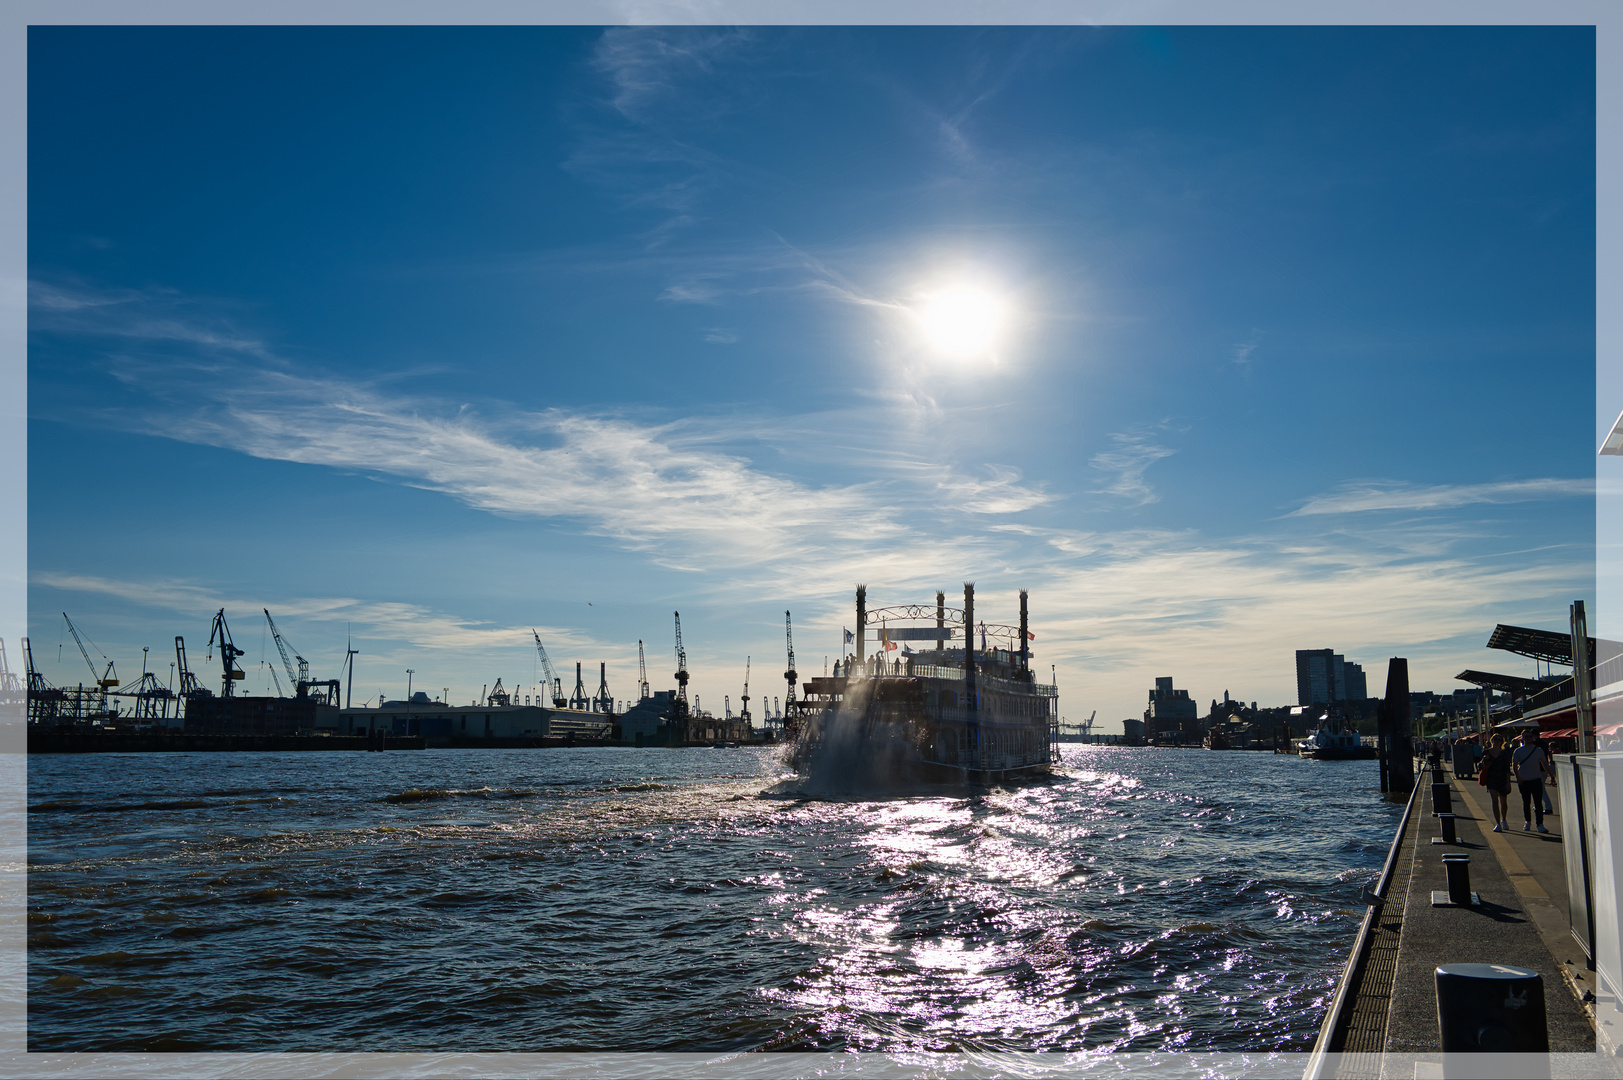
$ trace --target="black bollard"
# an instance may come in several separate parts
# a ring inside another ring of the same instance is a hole
[[[1548,1054],[1549,1046],[1542,977],[1536,971],[1499,964],[1462,963],[1439,966],[1435,973],[1441,1050],[1444,1054],[1443,1076],[1498,1074],[1489,1060],[1450,1058],[1460,1054]],[[1547,1061],[1522,1059],[1502,1064],[1515,1069],[1502,1075],[1529,1077],[1539,1073],[1549,1076]]]
[[[1464,853],[1449,853],[1442,856],[1443,865],[1447,878],[1448,889],[1444,890],[1432,890],[1432,906],[1473,906],[1479,903],[1479,897],[1470,890],[1469,867],[1469,855]]]
[[[1450,791],[1448,783],[1434,782],[1431,786],[1433,810],[1434,815],[1452,812]]]
[[[1456,829],[1457,815],[1447,812],[1436,814],[1442,830],[1442,837],[1435,837],[1430,841],[1434,844],[1458,844]]]
[[[1443,767],[1437,763],[1432,764],[1432,783],[1435,784],[1443,783],[1445,778]]]

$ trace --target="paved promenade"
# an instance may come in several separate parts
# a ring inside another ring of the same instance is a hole
[[[1593,1019],[1583,998],[1592,989],[1580,949],[1568,930],[1567,889],[1560,816],[1546,815],[1547,834],[1523,831],[1519,793],[1511,796],[1511,832],[1493,833],[1489,793],[1472,779],[1448,779],[1459,844],[1432,843],[1443,833],[1432,806],[1430,769],[1418,773],[1422,789],[1409,820],[1385,904],[1377,916],[1365,962],[1354,978],[1344,1027],[1336,1044],[1343,1051],[1323,1076],[1411,1078],[1441,1074],[1435,1065],[1440,1050],[1434,969],[1448,963],[1493,963],[1533,969],[1543,976],[1550,1048],[1557,1055],[1584,1054],[1586,1058],[1552,1062],[1554,1075],[1618,1076],[1613,1059],[1597,1055]],[[1433,907],[1432,892],[1448,887],[1441,857],[1446,852],[1469,854],[1471,888],[1482,901],[1475,907]]]

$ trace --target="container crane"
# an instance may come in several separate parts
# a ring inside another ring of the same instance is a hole
[[[675,646],[678,669],[674,676],[678,683],[679,715],[686,715],[688,703],[687,688],[690,676],[687,670],[687,660],[682,638],[679,611],[674,613],[675,619]]]
[[[748,690],[749,684],[751,658],[746,656],[746,673],[743,692],[741,696],[741,708],[740,719],[748,726],[751,722],[751,716],[748,708],[750,697]]]
[[[553,667],[536,630],[532,627],[532,634],[534,638],[539,658],[547,683],[550,698],[554,708],[564,708],[570,703],[562,692],[560,679]]]
[[[7,700],[21,700],[24,696],[24,689],[18,675],[9,668],[2,639],[0,639],[0,698]]]
[[[787,695],[784,700],[785,708],[780,715],[787,720],[792,720],[796,712],[796,685],[798,676],[796,668],[792,637],[792,629],[789,610],[785,611],[785,618],[788,667],[784,674],[787,684]]]
[[[613,714],[614,700],[607,686],[606,677],[606,662],[600,662],[600,686],[596,695],[593,700],[593,705],[596,711],[606,714]]]
[[[646,670],[643,641],[639,638],[639,700],[647,700],[651,695]]]
[[[584,711],[589,711],[591,707],[591,700],[587,697],[584,687],[582,675],[582,663],[577,660],[577,676],[575,688],[567,703],[569,708]]]
[[[63,612],[63,618],[87,665],[91,672],[93,684],[102,690],[118,688],[119,682],[114,669],[114,662],[103,655],[107,662],[105,670],[99,676],[94,665],[90,659],[81,636],[67,613]]]
[[[217,612],[213,621],[208,647],[212,651],[217,638],[219,643],[223,673],[223,697],[234,697],[234,683],[246,679],[246,672],[236,665],[236,658],[245,655],[244,651],[235,646],[226,623],[223,608]]]
[[[179,678],[179,696],[189,702],[197,698],[211,697],[212,693],[200,685],[188,665],[182,636],[176,636],[175,645],[177,660],[177,671]]]

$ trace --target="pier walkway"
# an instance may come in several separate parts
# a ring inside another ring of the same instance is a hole
[[[1585,969],[1583,952],[1569,933],[1566,878],[1560,815],[1545,815],[1548,835],[1522,831],[1520,794],[1511,795],[1511,832],[1493,833],[1489,793],[1472,778],[1448,778],[1458,844],[1432,843],[1443,834],[1432,806],[1430,769],[1416,776],[1420,788],[1396,845],[1383,905],[1373,912],[1361,955],[1351,966],[1342,992],[1328,1019],[1319,1047],[1331,1053],[1309,1071],[1321,1077],[1413,1077],[1431,1070],[1416,1057],[1437,1061],[1440,1053],[1435,968],[1450,963],[1496,963],[1537,970],[1543,978],[1550,1048],[1555,1054],[1587,1054],[1599,1066],[1592,1012],[1592,974]],[[1475,907],[1433,907],[1432,892],[1448,887],[1441,857],[1444,852],[1468,853],[1471,889],[1481,900]]]

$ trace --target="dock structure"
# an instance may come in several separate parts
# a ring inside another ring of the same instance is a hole
[[[1421,772],[1377,886],[1364,899],[1371,904],[1322,1028],[1306,1079],[1443,1076],[1436,969],[1443,965],[1492,964],[1537,971],[1543,985],[1549,1053],[1587,1055],[1597,1072],[1586,1068],[1570,1075],[1623,1076],[1608,1055],[1598,1055],[1593,1007],[1597,992],[1595,977],[1570,929],[1562,816],[1545,815],[1546,834],[1522,831],[1520,799],[1513,794],[1511,832],[1494,832],[1489,792],[1471,776],[1447,777],[1435,786],[1436,772]],[[1468,856],[1468,904],[1449,903],[1450,882],[1442,857]]]

